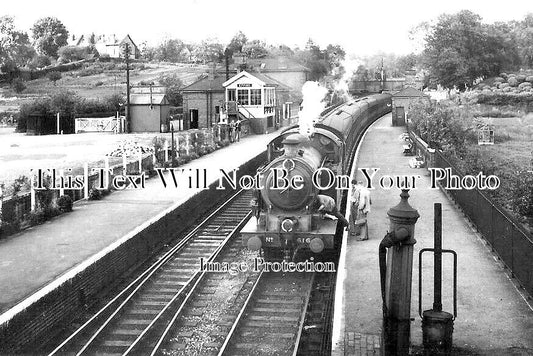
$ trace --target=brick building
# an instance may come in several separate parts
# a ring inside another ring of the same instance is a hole
[[[397,92],[392,95],[392,126],[402,126],[406,124],[406,119],[411,105],[415,102],[419,100],[429,100],[429,97],[419,90],[412,87],[405,87],[405,88]]]

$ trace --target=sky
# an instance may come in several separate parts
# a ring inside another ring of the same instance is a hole
[[[367,55],[379,52],[406,54],[417,50],[415,43],[409,40],[409,30],[423,21],[429,21],[444,13],[455,13],[463,9],[468,9],[480,15],[485,22],[520,20],[528,13],[533,12],[533,2],[524,0],[488,1],[449,0],[445,1],[417,0],[393,1],[326,0],[322,1],[264,0],[260,1],[246,0],[227,1],[215,0],[185,0],[119,1],[107,0],[73,1],[52,0],[42,1],[23,1],[1,0],[0,15],[14,16],[17,28],[28,31],[37,19],[47,16],[54,16],[63,22],[71,34],[114,34],[123,38],[128,32],[136,43],[146,42],[150,45],[156,45],[168,38],[178,38],[187,42],[198,42],[207,38],[216,38],[222,43],[228,43],[239,30],[244,32],[249,39],[263,40],[270,44],[281,44],[303,48],[310,37],[323,48],[328,44],[339,44],[352,55]]]

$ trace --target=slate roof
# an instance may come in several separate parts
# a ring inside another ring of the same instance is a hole
[[[272,86],[274,86],[281,90],[285,90],[290,91],[291,89],[287,86],[279,81],[263,73],[250,73],[246,71],[242,71],[232,77],[227,81],[229,86],[229,83],[239,79],[240,77],[245,76],[251,76],[256,78],[263,82],[267,85]]]
[[[406,87],[404,88],[398,92],[392,95],[394,97],[422,97],[426,96],[424,93],[412,87]]]
[[[187,86],[182,89],[183,92],[223,92],[225,91],[222,85],[226,80],[225,76],[215,76],[214,78],[207,76]]]

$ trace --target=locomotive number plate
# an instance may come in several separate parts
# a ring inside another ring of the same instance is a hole
[[[297,238],[297,243],[300,244],[308,245],[310,243],[311,239],[312,238],[308,238],[300,237],[301,238]]]
[[[265,244],[272,245],[278,245],[280,244],[279,237],[277,236],[267,236],[263,239],[265,240]]]

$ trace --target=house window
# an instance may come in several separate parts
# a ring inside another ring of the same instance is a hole
[[[236,93],[235,89],[228,89],[227,92],[228,97],[227,101],[236,101]]]
[[[253,105],[261,105],[261,89],[251,89],[250,96],[250,104]]]
[[[237,96],[238,104],[241,105],[249,105],[249,90],[245,89],[247,90],[238,90],[237,92]]]

